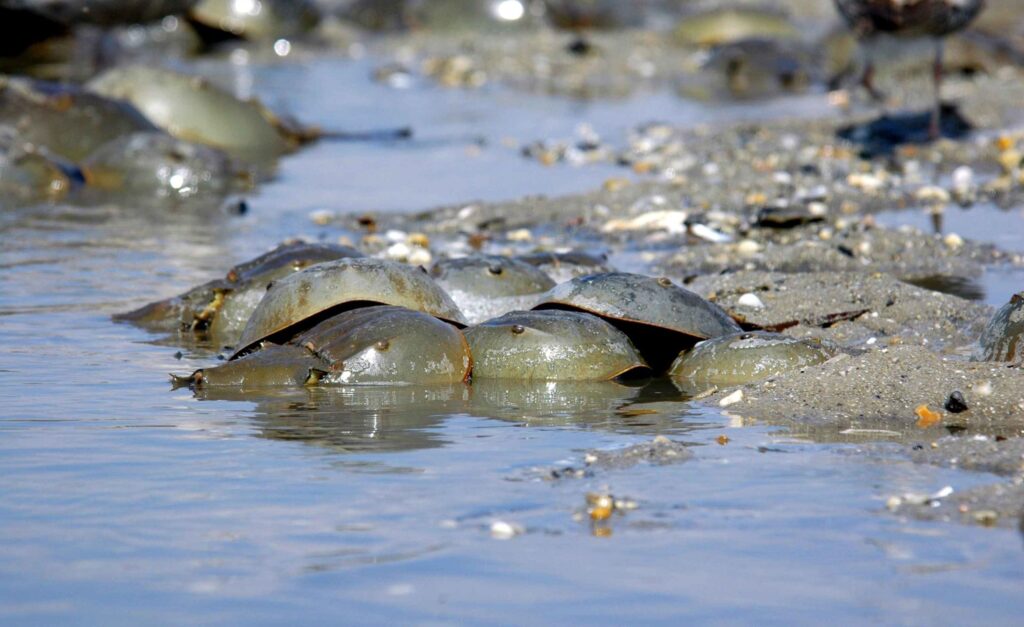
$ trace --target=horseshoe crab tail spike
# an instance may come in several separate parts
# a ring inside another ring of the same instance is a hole
[[[186,387],[190,388],[194,388],[202,384],[204,377],[202,370],[195,370],[191,375],[181,376],[170,372],[170,381],[173,389],[177,389]]]

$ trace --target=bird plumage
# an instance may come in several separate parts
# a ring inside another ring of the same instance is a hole
[[[880,32],[909,37],[941,37],[965,28],[984,8],[985,0],[835,0],[837,9],[854,31],[862,37]]]

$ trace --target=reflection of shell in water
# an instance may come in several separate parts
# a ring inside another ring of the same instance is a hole
[[[696,391],[712,386],[729,386],[746,384],[794,370],[822,363],[835,354],[834,349],[815,340],[805,340],[777,333],[757,332],[744,332],[712,339],[699,343],[691,350],[680,355],[673,364],[670,373],[672,377]]]
[[[196,389],[195,395],[198,400],[243,401],[256,404],[247,412],[257,434],[263,437],[304,443],[323,448],[333,454],[343,454],[424,449],[442,446],[446,442],[438,429],[447,416],[464,412],[469,390],[465,384],[448,385],[352,386],[324,386],[247,390],[226,386]]]

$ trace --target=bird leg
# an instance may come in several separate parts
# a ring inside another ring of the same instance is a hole
[[[933,70],[934,101],[929,126],[929,138],[933,140],[938,139],[941,135],[941,88],[943,73],[943,48],[944,46],[942,38],[936,38],[935,43],[935,56]]]
[[[875,86],[874,81],[875,70],[873,60],[866,60],[860,82],[872,99],[876,102],[881,102],[885,100],[885,94]]]

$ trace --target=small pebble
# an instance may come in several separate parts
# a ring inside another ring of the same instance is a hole
[[[407,258],[408,263],[415,266],[428,266],[432,261],[432,255],[430,251],[424,248],[417,248],[412,249]]]
[[[958,250],[964,245],[964,241],[962,237],[955,233],[948,233],[943,239],[944,244],[951,250]]]
[[[960,413],[967,410],[968,407],[962,394],[960,391],[953,391],[944,404],[944,408],[951,413]]]
[[[758,243],[749,239],[745,239],[736,244],[736,252],[744,256],[751,256],[761,251],[763,247]]]
[[[918,189],[915,193],[915,198],[920,201],[924,202],[941,204],[948,203],[951,197],[948,191],[936,186],[926,186]]]
[[[504,521],[499,520],[492,523],[490,527],[491,536],[496,539],[505,540],[512,538],[523,533],[523,528],[518,525]]]
[[[513,230],[508,232],[506,236],[509,241],[522,242],[530,242],[533,238],[531,230],[524,228]]]
[[[334,221],[336,217],[333,211],[326,210],[317,210],[310,213],[309,216],[310,220],[315,224],[321,226],[327,225]]]
[[[404,261],[408,259],[411,252],[411,248],[403,242],[398,242],[387,248],[386,253],[388,258],[399,261]]]

